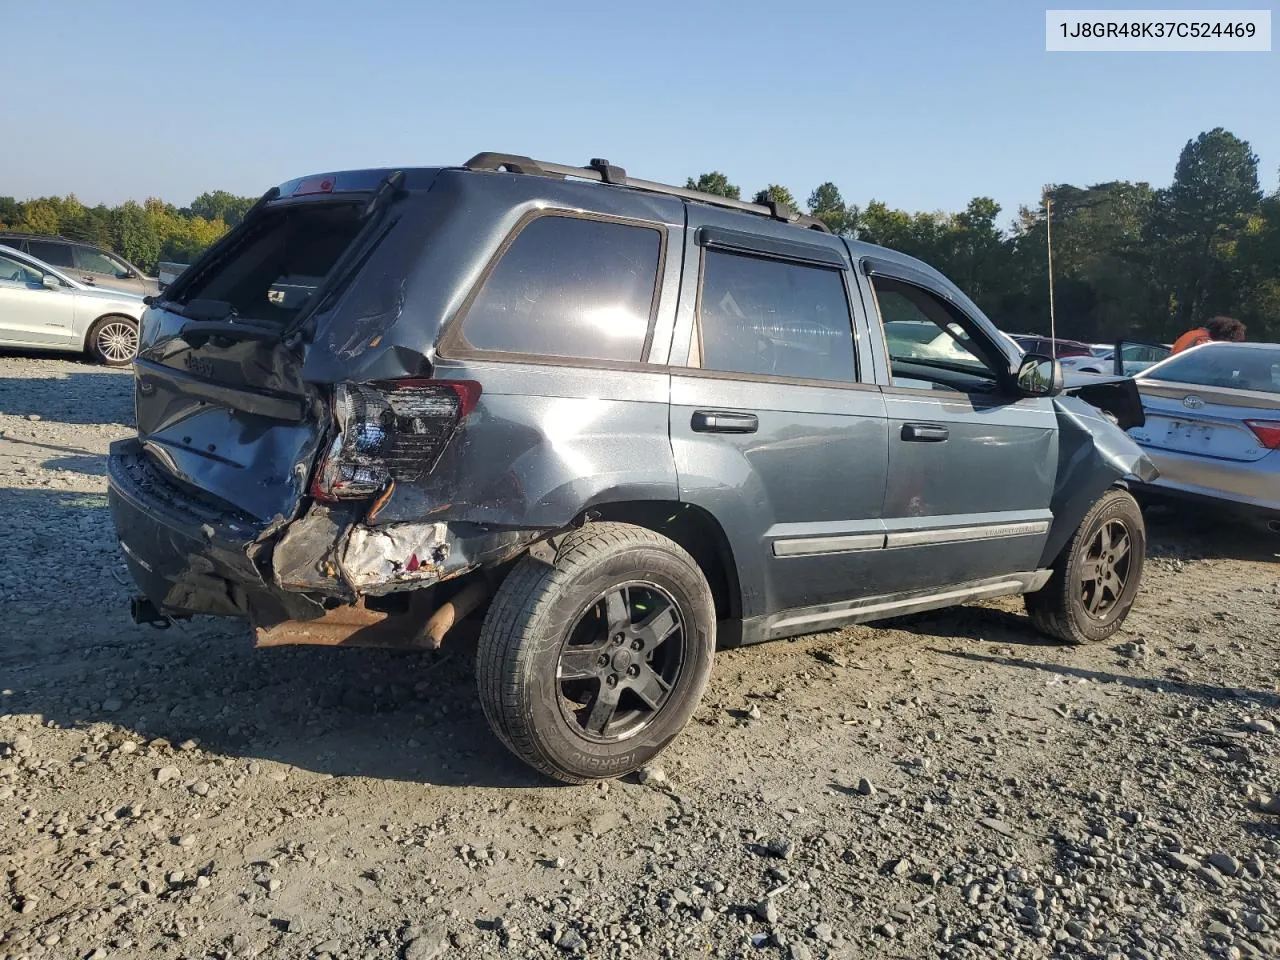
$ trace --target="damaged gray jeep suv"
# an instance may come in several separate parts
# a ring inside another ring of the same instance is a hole
[[[1144,523],[1125,482],[1152,479],[1152,466],[1122,430],[1142,417],[1131,382],[1096,378],[1073,392],[1054,359],[1022,355],[953,284],[920,261],[835,235],[782,205],[756,205],[635,179],[603,160],[579,168],[483,153],[460,167],[341,172],[292,181],[266,193],[240,224],[153,301],[143,320],[136,370],[137,436],[112,446],[109,497],[121,546],[138,587],[134,618],[149,623],[197,614],[247,618],[263,645],[300,642],[436,647],[455,621],[484,610],[476,666],[480,700],[496,735],[521,758],[547,775],[572,783],[633,772],[665,747],[689,720],[708,681],[715,646],[749,644],[978,599],[1021,594],[1038,629],[1071,642],[1105,639],[1124,621],[1138,589],[1145,553]]]

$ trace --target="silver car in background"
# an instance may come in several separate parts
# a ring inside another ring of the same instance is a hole
[[[131,363],[137,354],[140,319],[146,307],[141,296],[90,287],[37,259],[10,247],[0,245],[0,348],[11,347],[83,352],[108,365],[119,366]]]
[[[1195,347],[1147,368],[1135,377],[1142,399],[1147,423],[1129,430],[1161,472],[1146,492],[1211,502],[1263,522],[1271,531],[1280,532],[1280,344],[1215,342]]]

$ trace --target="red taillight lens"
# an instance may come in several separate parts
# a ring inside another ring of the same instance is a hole
[[[1268,449],[1280,449],[1280,421],[1258,420],[1246,420],[1245,423],[1257,437],[1260,443]]]
[[[461,421],[473,411],[481,393],[481,384],[471,381],[404,380],[337,386],[333,406],[337,432],[315,474],[311,492],[318,499],[328,501],[369,497],[381,492],[393,480],[412,482],[431,472]]]

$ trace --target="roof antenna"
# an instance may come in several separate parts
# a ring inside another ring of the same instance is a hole
[[[1048,263],[1049,304],[1051,331],[1051,358],[1056,360],[1057,351],[1052,259],[1051,232],[1051,218],[1052,198],[1046,193],[1045,201],[1046,217],[1046,232]]]

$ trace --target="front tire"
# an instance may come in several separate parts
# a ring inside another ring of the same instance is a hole
[[[1072,644],[1105,640],[1120,628],[1130,611],[1139,588],[1146,554],[1146,535],[1142,513],[1135,499],[1124,489],[1110,489],[1092,506],[1054,565],[1052,577],[1041,590],[1024,596],[1025,607],[1038,631]]]
[[[127,366],[136,358],[139,342],[138,322],[126,316],[106,316],[98,320],[91,330],[87,341],[89,354],[97,361],[108,366]]]
[[[565,536],[551,563],[525,555],[499,588],[482,627],[476,670],[481,704],[494,733],[516,756],[546,775],[570,784],[621,776],[639,769],[661,752],[692,717],[710,675],[715,641],[715,606],[704,575],[690,555],[671,540],[647,529],[619,522],[592,523]]]

